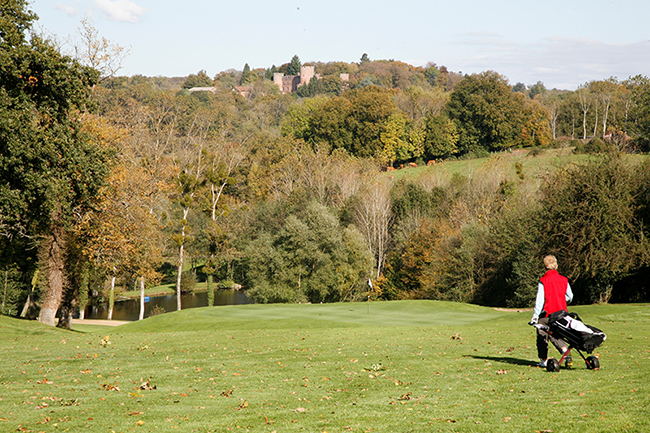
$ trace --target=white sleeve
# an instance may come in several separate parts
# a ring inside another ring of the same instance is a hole
[[[567,288],[566,292],[565,297],[567,304],[571,303],[573,298],[573,293],[570,285],[567,281]]]
[[[540,281],[538,284],[538,288],[535,306],[534,309],[534,313],[533,317],[535,317],[539,318],[539,316],[544,306],[544,302],[545,298],[544,287],[543,285]]]

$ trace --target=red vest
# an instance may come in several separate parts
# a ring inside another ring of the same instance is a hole
[[[566,297],[566,293],[568,285],[568,279],[557,272],[557,270],[548,270],[540,280],[544,287],[544,293],[545,297],[544,308],[548,315],[561,310],[567,310]]]

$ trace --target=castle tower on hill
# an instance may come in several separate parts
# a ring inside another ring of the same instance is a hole
[[[278,86],[283,94],[295,92],[297,88],[303,85],[307,85],[314,76],[316,76],[314,66],[301,66],[300,71],[300,75],[292,75],[286,76],[282,73],[274,73],[273,78],[274,83]]]

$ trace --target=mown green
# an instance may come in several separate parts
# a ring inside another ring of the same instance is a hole
[[[609,339],[595,352],[600,358],[601,370],[587,370],[577,356],[573,369],[553,373],[537,368],[534,332],[527,324],[531,311],[503,311],[470,305],[428,301],[399,301],[391,302],[284,305],[252,305],[202,308],[170,313],[113,328],[81,326],[70,332],[27,321],[0,316],[0,431],[171,432],[349,432],[537,432],[548,431],[649,432],[650,389],[647,378],[650,369],[650,307],[646,305],[608,305],[573,307],[587,322],[606,331]]]

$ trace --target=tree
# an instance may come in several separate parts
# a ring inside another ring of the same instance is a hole
[[[375,260],[374,267],[374,277],[378,279],[382,272],[389,246],[390,238],[389,228],[393,218],[391,207],[391,201],[389,187],[385,181],[379,179],[366,185],[360,193],[356,203],[354,216],[355,224],[363,235],[371,253]]]
[[[547,91],[547,90],[544,85],[543,82],[539,81],[537,83],[531,86],[528,90],[528,92],[530,99],[535,99],[536,96],[541,95],[539,96],[544,95]]]
[[[35,35],[26,37],[36,16],[26,9],[27,2],[20,0],[6,0],[3,4],[0,27],[0,134],[3,138],[0,153],[0,219],[12,236],[43,240],[46,244],[48,271],[48,288],[39,316],[41,322],[54,325],[64,286],[64,256],[66,236],[75,215],[89,206],[94,200],[107,172],[107,164],[110,159],[110,149],[105,148],[84,129],[84,121],[90,102],[90,88],[98,81],[99,73],[62,54],[49,42]]]
[[[407,160],[414,156],[415,147],[407,141],[405,131],[407,119],[405,115],[401,113],[397,113],[392,115],[387,119],[383,130],[380,135],[380,140],[383,146],[378,156],[381,163],[391,165],[396,159],[402,161]]]
[[[226,255],[228,236],[221,221],[229,215],[236,202],[233,198],[227,196],[227,187],[233,187],[237,182],[236,171],[244,159],[243,143],[234,142],[228,143],[212,141],[208,145],[206,152],[206,167],[204,175],[206,189],[208,189],[206,210],[210,217],[209,225],[207,229],[208,245],[210,256],[204,269],[207,275],[208,305],[212,307],[214,296],[212,282],[217,266],[217,254],[221,252],[222,258]]]
[[[386,124],[393,114],[397,114],[397,108],[392,98],[392,92],[376,86],[369,86],[345,93],[342,97],[350,101],[349,114],[346,120],[347,128],[351,135],[351,141],[346,148],[351,154],[362,157],[373,157],[378,156],[384,147],[380,136],[385,130]]]
[[[183,89],[188,89],[196,87],[210,87],[213,85],[213,81],[207,74],[205,70],[201,70],[196,74],[190,74],[185,81],[183,85]]]
[[[402,249],[394,251],[389,257],[386,267],[386,275],[390,283],[389,288],[382,295],[389,299],[430,299],[456,301],[462,301],[451,291],[449,286],[443,283],[445,271],[449,266],[449,255],[445,250],[447,239],[451,230],[443,221],[433,221],[425,220],[421,224],[407,241]]]
[[[347,120],[351,112],[352,104],[348,98],[340,97],[335,97],[313,107],[306,105],[304,109],[308,110],[309,119],[302,138],[307,142],[317,143],[322,142],[328,143],[332,149],[343,148],[351,153],[353,134],[348,125]]]
[[[125,58],[129,51],[118,44],[111,43],[107,38],[99,36],[97,29],[91,24],[89,20],[84,18],[81,22],[79,33],[81,40],[79,44],[75,46],[75,57],[82,63],[100,72],[100,82],[112,77],[121,69],[123,59]]]
[[[549,91],[544,93],[540,98],[541,103],[546,109],[548,113],[548,117],[551,134],[553,141],[557,138],[558,125],[560,113],[562,105],[561,96],[557,92],[553,92]]]
[[[323,105],[328,100],[322,97],[303,99],[300,103],[291,105],[283,117],[283,121],[280,128],[281,132],[284,136],[290,136],[296,139],[300,139],[307,141],[313,133],[312,128],[312,118],[321,110]]]
[[[642,94],[646,91],[650,82],[649,77],[638,75],[623,81],[623,84],[625,88],[622,92],[622,100],[624,108],[624,126],[623,130],[626,135],[633,135],[636,131],[636,122],[633,124],[629,124],[630,116],[636,115],[643,106],[647,107],[648,99],[642,102],[644,98],[640,98]]]
[[[297,95],[301,97],[313,97],[317,95],[337,95],[341,93],[342,83],[339,77],[330,75],[322,78],[313,77],[307,85],[300,86],[296,92]]]
[[[636,86],[634,87],[633,94],[633,99],[637,107],[639,132],[638,130],[641,145],[645,150],[650,149],[650,80],[646,77],[635,77]]]
[[[427,81],[431,86],[435,86],[441,73],[440,70],[435,63],[428,62],[425,66],[424,75]]]
[[[519,143],[524,146],[544,146],[549,144],[551,140],[550,124],[549,117],[549,111],[545,109],[538,100],[527,100],[524,105],[524,114],[525,122],[522,127],[519,138]]]
[[[607,124],[610,107],[620,90],[621,86],[616,79],[612,77],[606,80],[592,82],[590,86],[591,90],[595,93],[595,97],[599,99],[603,107],[602,124],[602,138],[607,134]]]
[[[290,64],[288,66],[287,70],[286,75],[298,75],[300,74],[301,64],[300,58],[296,55],[294,55],[291,60]]]
[[[588,88],[584,86],[580,86],[576,91],[581,111],[583,116],[583,120],[582,124],[583,128],[583,140],[587,138],[587,114],[590,108],[593,101],[592,96]]]
[[[157,277],[156,269],[161,260],[161,233],[157,216],[152,210],[152,200],[159,198],[157,189],[152,190],[149,172],[141,165],[132,165],[123,152],[119,156],[121,162],[113,167],[106,186],[101,192],[101,202],[90,212],[86,214],[84,220],[76,228],[77,237],[83,240],[85,256],[98,268],[103,270],[112,277],[109,292],[109,309],[108,320],[112,319],[113,304],[115,297],[115,283],[119,272],[137,276],[144,286],[144,280],[155,281]],[[77,274],[84,274],[83,269]]]
[[[424,145],[424,155],[426,159],[446,158],[457,153],[458,134],[456,124],[443,115],[428,118],[426,124],[426,133]]]
[[[456,86],[450,97],[446,110],[447,115],[455,122],[459,135],[459,147],[462,154],[480,149],[491,150],[500,150],[513,146],[520,132],[524,122],[522,115],[524,102],[513,93],[505,78],[493,71],[488,71],[468,76]]]
[[[521,82],[517,82],[513,87],[513,92],[525,93],[527,89],[525,84]]]
[[[333,302],[354,299],[365,284],[371,260],[367,253],[362,237],[354,227],[345,228],[340,226],[337,217],[324,206],[312,202],[300,211],[288,214],[278,222],[280,226],[276,232],[270,225],[248,245],[247,252],[249,264],[248,275],[252,286],[247,293],[259,303],[280,302]]]
[[[178,257],[176,290],[177,298],[177,310],[182,310],[181,297],[181,287],[185,254],[186,250],[186,244],[190,239],[189,212],[196,205],[195,201],[203,180],[204,161],[203,161],[206,139],[210,129],[211,119],[203,113],[196,113],[193,117],[192,123],[186,136],[177,142],[178,146],[174,153],[174,162],[177,174],[175,181],[176,190],[173,198],[181,213],[178,223],[178,232],[173,237],[179,249]]]
[[[397,106],[400,109],[407,115],[409,119],[417,124],[424,122],[427,118],[441,114],[450,96],[440,88],[435,88],[427,90],[417,86],[411,86],[395,95],[394,99]]]
[[[257,75],[253,72],[251,71],[250,67],[247,62],[244,66],[242,73],[241,80],[241,85],[247,85],[252,83],[256,81],[257,79]]]
[[[611,295],[613,283],[624,276],[640,262],[643,236],[639,236],[639,224],[635,219],[634,197],[637,190],[634,168],[619,155],[609,155],[592,159],[581,165],[572,165],[559,172],[542,189],[541,233],[545,236],[543,243],[544,251],[562,257],[562,267],[575,284],[577,298],[585,302],[606,302]]]

